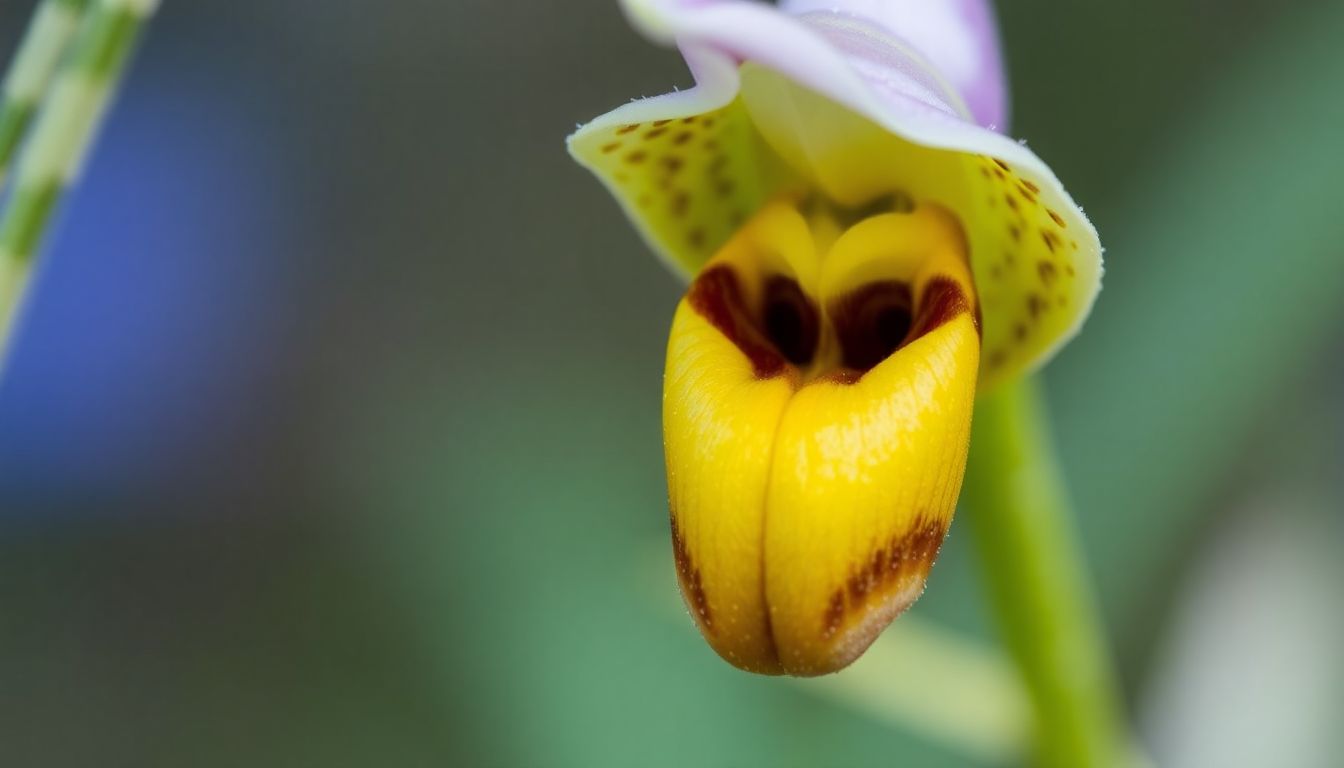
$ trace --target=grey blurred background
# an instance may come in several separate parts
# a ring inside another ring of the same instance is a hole
[[[658,422],[663,343],[681,286],[649,255],[602,190],[566,157],[562,138],[578,124],[628,99],[692,84],[677,55],[639,39],[611,2],[242,3],[166,0],[43,262],[0,394],[0,762],[6,765],[938,766],[981,763],[893,719],[841,708],[802,685],[743,675],[713,657],[675,603]],[[1050,162],[1097,224],[1107,248],[1106,288],[1086,331],[1047,371],[1061,448],[1133,715],[1154,757],[1167,765],[1329,765],[1344,747],[1335,724],[1344,716],[1344,480],[1344,202],[1342,6],[1333,1],[1018,2],[999,6],[1014,98],[1012,131]],[[970,556],[955,528],[917,614],[993,643]],[[0,56],[12,53],[33,3],[0,2]]]

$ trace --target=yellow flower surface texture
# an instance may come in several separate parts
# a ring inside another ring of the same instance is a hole
[[[675,554],[683,594],[706,639],[729,663],[758,673],[816,675],[841,669],[863,652],[885,626],[919,596],[951,519],[965,466],[980,350],[979,323],[963,235],[955,218],[940,208],[897,200],[855,215],[818,201],[776,201],[762,208],[700,272],[676,311],[668,351],[664,396],[664,429]]]

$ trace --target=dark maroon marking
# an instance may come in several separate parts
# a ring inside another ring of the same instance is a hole
[[[836,301],[830,308],[830,314],[841,349],[844,370],[827,378],[837,383],[846,384],[857,382],[863,375],[895,352],[964,313],[971,311],[972,306],[958,283],[946,277],[934,277],[925,285],[918,308],[912,308],[911,291],[907,284],[897,281],[883,281],[870,284]],[[976,332],[980,333],[978,307],[972,318]]]
[[[756,377],[761,379],[772,378],[785,370],[787,363],[783,355],[766,340],[760,330],[752,323],[746,310],[737,277],[731,268],[724,264],[707,269],[694,281],[687,295],[689,306],[713,326],[745,354],[752,363]]]
[[[671,525],[673,552],[678,578],[683,594],[707,634],[714,634],[714,623],[704,588],[700,571],[695,565],[686,543],[680,534],[675,518],[672,518]]]
[[[842,354],[842,364],[847,368],[860,373],[870,370],[906,342],[913,323],[913,299],[909,285],[901,281],[889,280],[868,284],[832,303],[830,313]]]
[[[910,527],[894,537],[853,568],[847,581],[833,591],[822,617],[822,637],[829,640],[838,632],[848,615],[863,612],[870,597],[886,595],[895,590],[904,589],[917,581],[922,583],[933,565],[947,530],[947,522],[920,515],[916,517]]]
[[[781,275],[775,275],[766,282],[762,323],[767,337],[778,351],[791,363],[802,366],[810,363],[816,351],[820,335],[820,320],[818,312],[802,291],[796,281]]]
[[[934,277],[926,284],[921,297],[915,322],[910,334],[910,341],[919,338],[949,322],[961,314],[971,311],[972,306],[961,287],[957,282],[945,277]],[[972,313],[972,321],[978,335],[982,332],[978,309]]]

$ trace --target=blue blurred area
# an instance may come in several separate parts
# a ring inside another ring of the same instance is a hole
[[[139,70],[113,111],[81,181],[62,210],[32,286],[0,392],[0,494],[34,497],[101,494],[157,485],[187,485],[253,416],[271,357],[277,353],[280,331],[276,303],[284,297],[291,262],[285,255],[286,195],[268,170],[275,147],[258,128],[265,119],[252,102],[228,100],[170,72],[148,67]]]

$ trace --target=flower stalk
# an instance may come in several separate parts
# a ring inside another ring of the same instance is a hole
[[[1142,760],[1133,750],[1097,605],[1077,542],[1061,472],[1056,461],[1044,404],[1035,379],[1024,376],[981,397],[977,405],[965,494],[965,517],[980,559],[984,584],[1003,638],[1026,684],[1036,715],[1038,760],[1040,765],[1065,767],[1142,765]]]
[[[6,79],[6,96],[0,117],[0,169],[5,168],[16,147],[23,142],[14,185],[0,220],[0,356],[5,355],[34,259],[57,206],[76,179],[85,156],[95,138],[107,106],[120,81],[139,32],[156,7],[158,0],[96,0],[81,14],[78,0],[47,0],[39,8]],[[72,42],[66,43],[75,17],[80,19]],[[53,79],[52,67],[60,63]]]

